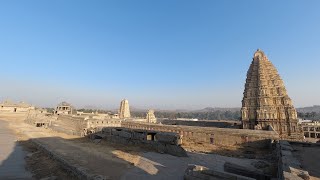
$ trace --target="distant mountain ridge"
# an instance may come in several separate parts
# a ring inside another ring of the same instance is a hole
[[[153,109],[157,112],[197,112],[211,112],[220,111],[224,112],[229,111],[234,112],[239,111],[242,109],[239,107],[234,107],[230,108],[226,107],[207,107],[205,108],[196,110],[178,109],[173,110],[157,109]],[[305,113],[310,112],[315,112],[320,113],[320,105],[315,105],[313,106],[297,108],[296,107],[297,112]],[[150,109],[141,108],[137,108],[133,106],[130,106],[130,110],[134,112],[146,112]],[[84,108],[81,109],[102,109],[92,106],[88,106]],[[119,110],[117,109],[112,109],[107,111],[117,112]]]
[[[234,108],[229,108],[213,107],[215,108],[211,107],[207,107],[202,109],[196,110],[179,109],[172,110],[156,109],[154,109],[155,111],[160,112],[207,112],[224,111],[232,111],[230,112],[240,111],[241,108],[236,107]],[[130,109],[131,111],[140,112],[145,112],[149,111],[147,109],[137,108],[131,106]]]
[[[232,111],[230,112],[240,111],[241,108],[236,107],[234,108],[228,108],[214,107],[216,108],[210,107],[206,107],[206,108],[198,110],[190,111],[193,112],[207,112],[222,111]]]
[[[297,108],[297,111],[300,112],[304,113],[311,112],[315,112],[320,113],[320,105],[316,105],[312,106],[299,108]]]

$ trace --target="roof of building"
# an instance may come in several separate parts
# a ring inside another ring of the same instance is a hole
[[[6,100],[1,103],[0,102],[1,106],[10,107],[23,107],[27,108],[33,106],[29,104],[22,101],[18,103],[16,103],[8,99]]]
[[[60,103],[56,106],[73,106],[71,104],[64,101]]]

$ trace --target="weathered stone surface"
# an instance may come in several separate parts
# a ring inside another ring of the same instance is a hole
[[[281,150],[282,157],[283,156],[292,156],[292,155],[291,151],[285,150]]]
[[[40,179],[41,180],[57,180],[59,178],[56,176],[51,176],[49,177],[48,177]]]
[[[239,180],[253,180],[253,178],[242,176],[226,172],[219,171],[211,169],[209,169],[203,166],[194,165],[190,164],[186,170],[184,175],[184,179],[187,180],[232,180],[230,179]]]
[[[226,162],[224,165],[224,170],[227,172],[237,174],[243,176],[249,177],[257,179],[270,179],[271,177],[271,175],[268,175],[263,172],[263,171],[247,167],[237,165],[230,162]]]
[[[155,139],[160,142],[168,144],[177,144],[177,140],[179,140],[179,135],[173,136],[172,134],[164,133],[159,132],[159,134],[158,132],[155,136]]]
[[[163,120],[158,120],[162,123],[160,124],[169,125],[180,125],[191,126],[210,127],[225,128],[229,128],[240,129],[242,124],[241,125],[241,121],[235,120],[197,120],[199,121],[185,120],[167,119],[161,119]]]
[[[208,148],[211,144],[218,146],[230,146],[237,145],[256,148],[270,148],[271,142],[279,139],[279,135],[275,132],[271,131],[253,130],[241,129],[221,128],[207,127],[185,126],[177,126],[167,125],[155,124],[132,122],[125,121],[121,123],[121,127],[132,129],[141,129],[152,130],[162,132],[174,132],[180,134],[182,138],[181,141],[182,144],[191,144],[200,143],[204,145],[208,145]]]
[[[284,140],[280,140],[279,142],[281,146],[291,146],[289,142]]]
[[[259,129],[268,130],[270,126],[284,138],[294,138],[303,139],[301,128],[298,123],[296,109],[295,109],[291,100],[288,95],[283,82],[274,65],[270,62],[265,54],[261,50],[257,50],[254,55],[253,60],[248,71],[242,103],[242,110],[241,108],[243,127],[245,129]]]
[[[165,153],[181,157],[186,157],[188,156],[186,151],[180,146],[180,138],[179,134],[166,132],[162,132],[143,130],[138,130],[123,128],[111,128],[111,133],[105,134],[104,138],[103,139],[117,143],[132,145],[140,145],[154,150],[160,153]]]
[[[282,145],[281,148],[281,150],[293,151],[294,149],[290,146]]]
[[[307,171],[303,170],[301,164],[298,159],[293,156],[292,151],[293,149],[288,141],[280,141],[278,145],[277,144],[277,149],[279,157],[279,162],[278,167],[279,175],[278,179],[293,180],[302,180],[302,179],[306,180],[310,179],[309,173]]]

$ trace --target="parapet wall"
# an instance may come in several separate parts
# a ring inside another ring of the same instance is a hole
[[[188,155],[185,150],[180,146],[181,142],[180,135],[176,134],[177,133],[161,132],[153,131],[122,128],[105,127],[99,132],[89,136],[96,138],[100,136],[101,138],[105,139],[114,143],[119,143],[127,145],[137,145],[145,147],[163,153],[171,154],[171,155],[184,157]]]
[[[84,117],[74,117],[70,115],[60,115],[55,117],[57,117],[57,120],[53,122],[52,123],[50,127],[53,130],[58,132],[62,132],[71,135],[81,136],[83,129],[86,125],[86,123]]]
[[[209,127],[226,128],[231,128],[240,129],[241,125],[241,123],[240,121],[228,120],[202,120],[196,121],[180,120],[176,120],[164,119],[166,120],[162,120],[161,123],[167,125],[177,125],[192,126]]]
[[[25,117],[26,119],[28,113],[26,112],[0,112],[0,118],[8,120],[25,120]]]
[[[121,127],[121,122],[123,122],[119,119],[92,119],[94,118],[86,120],[87,126],[86,128],[91,128],[108,127]]]
[[[126,128],[135,129],[151,130],[165,132],[174,132],[181,135],[183,140],[183,144],[186,143],[194,143],[211,144],[225,146],[231,146],[238,145],[249,146],[259,148],[268,148],[273,140],[278,140],[279,138],[278,133],[271,131],[254,130],[236,129],[220,128],[208,127],[184,126],[168,125],[164,125],[143,123],[131,122],[122,122],[121,126]]]

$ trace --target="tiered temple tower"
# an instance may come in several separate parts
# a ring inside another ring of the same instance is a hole
[[[129,104],[128,100],[125,99],[121,101],[120,105],[119,114],[119,118],[121,119],[125,118],[129,118],[131,117],[130,112]]]
[[[154,110],[149,110],[147,114],[146,113],[146,118],[148,123],[156,123],[157,121],[157,120],[154,114]]]
[[[302,137],[300,125],[298,125],[297,114],[291,100],[287,94],[284,84],[275,67],[268,59],[264,52],[258,49],[254,55],[253,60],[247,73],[247,77],[245,85],[245,89],[243,94],[242,107],[241,111],[242,115],[243,129],[261,129],[266,130],[272,127],[283,138],[300,138]]]

